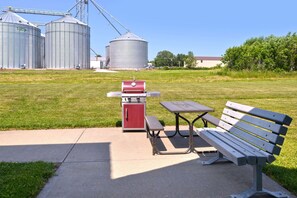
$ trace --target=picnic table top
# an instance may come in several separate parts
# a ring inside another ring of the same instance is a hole
[[[191,113],[208,112],[212,112],[215,110],[209,107],[198,103],[193,101],[163,101],[165,102],[160,102],[161,105],[169,111],[175,113]]]

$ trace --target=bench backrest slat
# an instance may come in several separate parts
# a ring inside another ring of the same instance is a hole
[[[232,109],[246,113],[252,115],[266,119],[273,121],[280,124],[284,124],[288,126],[289,126],[292,120],[292,118],[284,114],[282,114],[274,112],[261,109],[249,106],[236,103],[228,101],[226,104],[226,106]]]
[[[261,129],[260,127],[256,127],[255,125],[252,125],[249,123],[241,121],[226,115],[222,114],[221,119],[222,120],[236,127],[248,132],[249,133],[255,136],[258,136],[263,139],[276,144],[282,145],[284,141],[284,138],[276,134],[270,132],[266,130]],[[245,131],[244,133],[246,133]]]
[[[270,130],[275,133],[280,133],[278,134],[286,135],[288,129],[285,127],[279,124],[274,123],[266,120],[260,119],[257,118],[243,113],[231,110],[232,109],[225,108],[223,111],[224,114],[228,115],[237,119],[239,119],[246,122],[251,123],[255,125],[265,129]]]
[[[259,138],[241,130],[232,125],[225,122],[221,120],[219,123],[219,127],[220,127],[228,131],[234,135],[244,140],[261,149],[273,154],[279,155],[281,148],[276,145]]]

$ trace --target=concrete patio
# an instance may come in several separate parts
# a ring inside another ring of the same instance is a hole
[[[120,128],[88,128],[86,129],[29,130],[25,131],[0,131],[0,161],[14,162],[43,161],[62,163],[53,178],[51,178],[39,195],[40,198],[49,197],[119,197],[123,198],[140,197],[160,198],[169,197],[204,197],[219,198],[242,192],[251,186],[252,178],[252,170],[250,166],[243,166],[239,167],[231,163],[221,163],[203,167],[200,162],[214,155],[208,152],[199,155],[194,153],[181,155],[152,155],[151,143],[144,132],[135,132],[123,133]],[[161,139],[159,145],[161,150],[181,150],[187,148],[187,139],[179,137],[171,139]],[[290,193],[268,177],[263,175],[263,187],[273,191],[282,191],[294,198]],[[198,137],[195,137],[196,148],[201,151],[214,150]],[[166,130],[173,129],[167,126]]]

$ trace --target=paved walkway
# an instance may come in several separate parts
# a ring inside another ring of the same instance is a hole
[[[143,198],[186,197],[221,198],[246,190],[252,183],[252,169],[248,166],[239,167],[231,163],[224,163],[207,166],[201,166],[201,159],[206,159],[213,154],[209,153],[203,155],[191,154],[179,155],[153,156],[150,143],[145,133],[122,133],[121,128],[89,128],[84,129],[39,130],[21,131],[8,131],[0,132],[0,161],[24,162],[37,160],[62,163],[54,177],[51,178],[39,195],[40,198],[51,197],[69,197],[73,198],[90,197],[97,197]],[[185,149],[187,143],[186,139],[185,138],[162,139],[161,149]],[[264,187],[274,191],[282,191],[293,197],[290,193],[269,178],[264,175],[263,179]],[[208,150],[207,145],[201,142],[197,144],[206,146],[202,149]]]

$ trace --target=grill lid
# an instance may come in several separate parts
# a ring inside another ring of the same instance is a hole
[[[137,80],[132,80],[130,81],[122,81],[122,93],[144,93],[145,91],[145,85],[146,87],[145,81]]]

